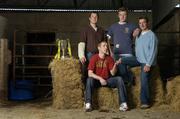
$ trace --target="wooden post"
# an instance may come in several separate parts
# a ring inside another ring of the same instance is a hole
[[[7,86],[8,80],[8,64],[12,63],[11,62],[11,52],[12,51],[8,50],[8,43],[7,39],[0,39],[0,101],[3,100],[7,100],[8,90]]]

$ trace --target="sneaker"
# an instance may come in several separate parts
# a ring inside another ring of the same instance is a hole
[[[125,111],[124,112],[128,110],[128,108],[127,103],[122,103],[120,106],[119,110],[121,111]]]
[[[88,112],[92,111],[91,104],[90,103],[86,103],[85,106],[85,111]]]
[[[146,104],[142,104],[140,108],[142,109],[146,109],[150,107],[150,105]]]

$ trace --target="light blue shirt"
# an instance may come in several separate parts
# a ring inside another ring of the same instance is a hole
[[[155,34],[150,30],[144,33],[140,33],[142,34],[140,36],[136,38],[135,45],[135,49],[137,60],[141,63],[143,63],[149,66],[157,64],[156,63],[157,54],[158,40]]]

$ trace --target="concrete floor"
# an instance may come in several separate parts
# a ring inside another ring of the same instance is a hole
[[[91,112],[84,112],[84,110],[82,109],[73,109],[67,110],[53,109],[55,108],[51,107],[52,101],[48,100],[35,100],[37,101],[19,102],[9,102],[5,104],[1,104],[0,111],[0,119],[180,119],[180,112],[173,112],[169,110],[166,110],[166,106],[163,110],[152,108],[145,110],[137,109],[133,109],[129,111],[125,112],[119,112],[118,109],[114,110],[95,110]]]

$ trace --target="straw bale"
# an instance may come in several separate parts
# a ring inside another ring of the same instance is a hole
[[[164,103],[165,101],[165,99],[163,87],[163,83],[160,77],[159,69],[157,65],[156,67],[154,67],[151,73],[150,84],[150,90],[151,102],[153,106],[158,106]],[[136,107],[140,106],[141,101],[140,100],[140,83],[141,85],[140,76],[141,71],[140,67],[134,67],[136,68],[132,68],[132,72],[133,72],[136,78],[135,81],[135,86],[130,87],[130,89],[128,89],[128,95],[129,103],[132,107]]]
[[[83,99],[84,101],[83,94],[83,87],[82,83],[80,79],[81,78],[80,67],[79,61],[75,59],[65,59],[67,60],[63,60],[57,61],[59,60],[54,60],[50,63],[49,68],[51,68],[51,72],[53,77],[53,107],[58,108],[64,109],[75,108],[82,108],[83,106]],[[116,88],[114,89],[109,88],[105,87],[102,87],[95,90],[94,89],[93,100],[93,107],[101,109],[102,108],[117,108],[119,107],[118,96],[118,92]],[[158,106],[164,103],[164,98],[163,84],[161,80],[158,67],[155,67],[152,71],[152,76],[150,80],[151,94],[151,101],[153,105],[154,106]],[[136,84],[135,86],[127,87],[128,97],[128,103],[130,107],[131,108],[138,107],[140,104],[140,74],[141,70],[140,67],[136,67],[131,69],[134,74],[136,78],[135,82]]]
[[[118,90],[116,89],[111,89],[106,87],[102,87],[97,89],[94,91],[93,99],[94,107],[97,108],[117,108],[119,107],[118,96]],[[152,76],[150,80],[151,90],[151,99],[153,106],[158,106],[164,103],[164,99],[165,99],[164,95],[163,84],[161,80],[159,72],[159,68],[157,67],[155,67],[152,71]],[[134,108],[140,106],[140,74],[141,70],[140,67],[136,67],[131,69],[136,78],[135,83],[137,84],[134,86],[128,86],[126,87],[128,95],[128,106],[129,104],[130,108]]]
[[[107,109],[112,108],[112,109],[117,108],[119,107],[118,96],[118,90],[115,88],[101,87],[102,88],[98,88],[94,91],[93,98],[93,107],[98,109],[107,108]]]
[[[174,111],[180,112],[180,76],[178,76],[173,79],[167,82],[166,88],[167,90],[166,100],[167,104],[171,105],[170,106],[170,108],[173,112]]]
[[[68,58],[63,60],[58,60],[54,59],[49,65],[50,70],[51,68],[51,72],[53,79],[52,81],[53,85],[53,107],[60,109],[80,108],[82,108],[83,104],[83,86],[81,80],[80,65],[78,59]]]

